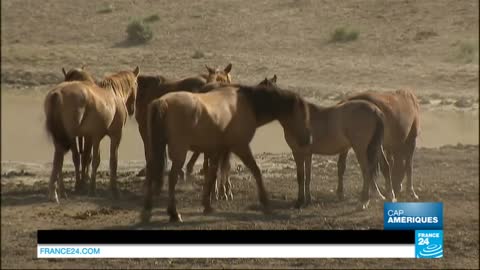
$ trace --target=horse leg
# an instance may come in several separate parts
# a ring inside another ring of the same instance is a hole
[[[196,162],[200,154],[200,152],[195,151],[190,158],[190,159],[187,164],[186,168],[186,172],[187,176],[191,175],[193,173],[193,169]]]
[[[49,196],[48,196],[50,201],[55,201],[56,203],[60,203],[59,202],[58,196],[56,188],[56,183],[58,178],[59,172],[62,169],[60,165],[60,159],[64,154],[60,147],[55,146],[55,147],[52,170],[49,183]]]
[[[74,164],[75,172],[75,181],[74,190],[76,193],[80,193],[81,189],[82,181],[80,174],[80,158],[79,149],[77,149],[77,145],[75,140],[73,140],[71,149],[72,153],[72,159]],[[80,146],[80,142],[82,137],[78,137],[79,147],[83,147],[84,146]]]
[[[382,145],[379,155],[380,168],[383,175],[385,179],[385,185],[387,198],[392,202],[396,202],[396,197],[392,187],[391,175],[391,171],[389,162],[388,161]],[[379,195],[383,197],[383,194],[379,193]]]
[[[215,187],[216,192],[218,192],[217,185],[216,186],[219,160],[219,154],[209,154],[209,161],[212,165],[213,166],[209,166],[209,171],[207,172],[207,176],[204,181],[203,198],[204,214],[208,214],[213,212],[214,210],[211,205],[211,197],[212,189]]]
[[[311,176],[312,156],[312,154],[310,153],[306,155],[305,160],[305,187],[306,199],[306,203],[308,206],[311,202],[311,194],[310,190]]]
[[[348,150],[344,152],[339,154],[337,164],[337,170],[338,180],[337,189],[336,194],[337,192],[337,197],[340,201],[344,199],[344,192],[343,177],[345,172],[346,166],[346,161],[348,153]]]
[[[219,163],[215,166],[209,166],[212,167],[217,167],[215,176],[216,174],[215,187],[216,199],[219,200],[227,200],[226,192],[222,176],[220,170],[221,166],[220,162],[221,158],[218,158],[220,159],[216,162]],[[211,158],[208,162],[213,164],[214,160],[212,159]]]
[[[91,164],[92,160],[92,143],[90,138],[88,137],[83,137],[85,138],[84,149],[81,155],[81,162],[82,178],[80,190],[81,189],[83,193],[86,189],[86,185],[88,181],[89,168]]]
[[[184,160],[172,159],[172,164],[171,169],[169,173],[169,185],[168,183],[169,197],[167,211],[170,217],[170,222],[182,222],[181,215],[177,212],[176,205],[175,191],[175,187],[177,183],[180,170],[182,170],[184,163],[186,154],[186,150],[183,159]]]
[[[230,169],[231,169],[230,158],[231,153],[229,152],[223,156],[220,169],[221,169],[221,179],[224,190],[225,196],[226,196],[226,200],[233,200],[233,196],[232,187],[229,175]]]
[[[201,173],[203,173],[205,177],[207,176],[208,172],[209,165],[209,161],[208,154],[207,156],[204,152],[204,161]]]
[[[237,148],[234,152],[251,172],[255,178],[257,186],[259,198],[260,201],[263,206],[266,213],[270,212],[268,196],[264,185],[262,176],[259,168],[252,154],[250,146],[246,146]]]
[[[117,177],[118,155],[118,150],[121,139],[121,132],[118,133],[120,134],[110,136],[111,143],[110,146],[110,165],[109,163],[110,171],[110,187],[112,194],[113,199],[115,200],[119,198],[119,193],[117,183]]]
[[[59,188],[60,198],[67,199],[67,195],[64,183],[62,168],[63,168],[64,154],[63,154],[59,156],[59,160],[58,161],[59,165],[58,165],[60,169],[58,171],[57,183]]]
[[[305,172],[305,157],[302,153],[294,151],[293,154],[296,165],[297,170],[297,174],[298,192],[297,201],[295,204],[295,208],[301,208],[305,203],[305,178],[304,180]]]
[[[362,149],[356,148],[354,146],[354,150],[362,172],[363,181],[363,185],[360,197],[360,201],[361,203],[357,209],[362,210],[363,210],[367,209],[370,201],[370,185],[373,180],[372,176],[370,172],[370,168],[369,165],[374,167],[374,164],[369,164],[366,149]]]
[[[217,179],[216,188],[222,193],[218,196],[222,200],[226,200],[228,201],[229,199],[233,200],[233,194],[231,190],[231,183],[229,177],[229,172],[231,168],[230,165],[230,152],[226,152],[220,156],[218,167]]]
[[[414,152],[416,145],[416,140],[415,138],[408,141],[408,145],[406,154],[405,171],[406,169],[407,182],[408,192],[410,196],[411,197],[415,200],[419,199],[418,195],[415,193],[413,185],[413,179],[412,175],[413,169],[413,158]]]
[[[102,139],[97,138],[93,138],[93,150],[92,165],[92,169],[90,181],[89,192],[89,196],[95,196],[96,192],[96,175],[100,162],[100,147],[99,149],[100,141]]]
[[[392,182],[393,190],[395,194],[400,194],[402,187],[402,181],[404,177],[405,168],[403,154],[398,151],[396,151],[393,155],[393,159],[392,178],[391,176]]]

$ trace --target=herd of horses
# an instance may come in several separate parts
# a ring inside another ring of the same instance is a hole
[[[338,175],[337,196],[343,200],[343,179],[348,151],[352,148],[360,165],[363,181],[359,209],[367,209],[370,198],[370,189],[374,190],[384,199],[395,201],[402,188],[402,181],[406,174],[408,194],[414,199],[418,199],[413,187],[412,171],[413,165],[412,160],[419,131],[419,106],[416,96],[409,90],[382,92],[368,91],[349,96],[332,106],[320,106],[306,100],[296,92],[278,88],[276,75],[270,79],[266,78],[254,86],[233,83],[231,77],[232,64],[228,64],[223,70],[206,66],[208,73],[179,80],[173,80],[160,76],[141,75],[138,66],[132,71],[122,71],[98,81],[84,68],[62,69],[65,79],[47,93],[44,103],[47,130],[53,139],[54,149],[53,165],[49,185],[49,199],[58,203],[58,197],[67,198],[62,175],[62,169],[65,152],[71,151],[75,170],[75,192],[95,195],[97,170],[100,162],[100,141],[106,136],[110,137],[110,186],[113,198],[118,199],[117,175],[118,149],[122,136],[122,130],[128,117],[134,114],[144,146],[146,164],[144,206],[141,212],[141,222],[150,221],[154,195],[158,196],[162,189],[168,156],[172,164],[168,176],[168,201],[167,212],[171,221],[183,221],[176,208],[175,187],[179,177],[184,176],[183,169],[188,151],[194,152],[187,164],[186,175],[191,174],[195,163],[200,154],[204,155],[203,171],[204,179],[202,202],[206,214],[213,211],[211,199],[234,199],[229,177],[231,152],[235,154],[250,171],[256,181],[259,199],[266,213],[271,211],[268,197],[260,169],[255,160],[250,145],[257,128],[278,119],[284,131],[285,139],[292,151],[297,170],[298,196],[295,207],[303,207],[311,202],[310,190],[312,159],[313,154],[338,155]],[[379,188],[375,180],[379,170],[385,178],[385,196]]]

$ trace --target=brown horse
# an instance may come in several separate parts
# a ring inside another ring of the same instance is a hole
[[[87,164],[87,161],[91,161],[91,152],[85,154],[83,147],[85,138],[80,136],[76,139],[78,139],[78,148],[75,143],[72,147],[77,147],[77,149],[72,151],[74,153],[78,152],[80,154],[81,158],[75,155],[72,155],[73,162],[75,167],[75,185],[74,190],[79,193],[86,189],[86,181],[90,164]],[[92,75],[86,70],[85,65],[80,68],[73,68],[67,72],[63,67],[62,70],[64,77],[64,81],[84,81],[96,84],[96,81]],[[81,176],[79,171],[82,171]]]
[[[207,153],[211,161],[204,187],[202,200],[205,214],[213,211],[211,204],[211,191],[215,183],[218,164],[230,152],[235,153],[251,172],[256,180],[260,201],[268,212],[268,197],[263,182],[262,175],[249,146],[257,128],[274,120],[279,120],[284,128],[299,145],[304,146],[310,142],[309,117],[307,103],[296,93],[274,87],[231,85],[206,93],[196,93],[180,92],[170,93],[152,102],[148,108],[148,132],[149,146],[147,160],[147,169],[145,202],[141,217],[143,222],[148,222],[151,216],[153,191],[151,186],[155,183],[155,191],[160,191],[163,184],[163,174],[165,167],[166,145],[172,164],[168,183],[169,198],[167,211],[170,217],[170,221],[181,221],[181,217],[176,208],[175,190],[178,174],[184,164],[187,152],[191,150]]]
[[[413,92],[409,90],[398,90],[393,92],[379,92],[369,91],[357,94],[347,98],[343,102],[347,102],[353,100],[363,100],[368,101],[374,104],[382,111],[385,116],[385,133],[383,145],[389,162],[392,167],[391,175],[393,187],[395,194],[399,194],[401,190],[401,184],[406,172],[407,178],[408,194],[417,201],[418,197],[413,188],[413,179],[412,175],[413,169],[413,156],[416,145],[416,139],[420,131],[420,123],[419,116],[420,112],[418,100]],[[343,195],[343,179],[348,149],[339,155],[338,166],[339,185],[337,189],[340,195]]]
[[[147,107],[150,102],[170,92],[185,91],[196,93],[203,91],[202,89],[207,85],[207,80],[210,74],[200,74],[200,75],[179,80],[169,80],[162,76],[149,76],[143,75],[138,77],[138,90],[136,102],[136,110],[135,117],[137,121],[140,134],[144,144],[145,154],[147,150],[147,141],[146,137],[147,131],[147,126],[146,122],[147,116]],[[216,80],[220,82],[231,83],[231,76],[230,74],[232,66],[230,62],[218,75]],[[187,165],[187,175],[192,173],[194,165],[200,154],[201,153],[195,151]],[[208,162],[204,162],[204,171],[207,171]],[[141,171],[138,175],[142,175]]]
[[[45,99],[44,106],[46,117],[46,126],[48,133],[52,136],[55,148],[53,164],[49,187],[49,199],[59,202],[55,183],[58,182],[61,197],[66,197],[62,175],[63,159],[66,152],[71,150],[75,160],[79,159],[78,149],[74,146],[76,137],[86,137],[85,152],[89,153],[93,145],[93,162],[89,193],[94,196],[95,188],[96,172],[100,162],[100,156],[99,147],[101,139],[107,134],[111,139],[110,155],[110,181],[113,198],[118,198],[118,191],[116,181],[116,177],[118,157],[118,149],[122,135],[122,131],[127,119],[127,115],[133,115],[135,108],[135,99],[137,87],[137,77],[140,69],[136,67],[134,71],[123,71],[102,80],[99,85],[86,81],[78,81],[64,82],[58,85],[48,93]]]
[[[331,155],[341,153],[353,147],[361,168],[364,182],[361,194],[361,209],[367,209],[369,202],[369,191],[371,185],[383,197],[376,184],[375,179],[379,165],[388,176],[390,169],[382,148],[383,132],[384,132],[383,113],[374,105],[368,102],[359,100],[346,102],[329,107],[324,107],[308,102],[311,130],[313,138],[312,144],[308,148],[299,146],[289,133],[285,131],[285,138],[292,151],[297,168],[298,196],[296,207],[300,207],[304,204],[311,202],[310,186],[311,174],[312,154]],[[276,75],[271,79],[266,78],[259,85],[276,85]],[[387,186],[391,186],[390,178],[386,177]],[[395,201],[394,194],[389,194],[391,199]]]

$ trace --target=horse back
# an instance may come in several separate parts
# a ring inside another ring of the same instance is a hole
[[[247,103],[238,94],[235,88],[230,87],[219,91],[214,91],[206,93],[174,92],[169,93],[158,99],[167,104],[168,111],[166,116],[169,138],[175,138],[172,140],[183,140],[194,148],[200,151],[205,151],[209,148],[222,142],[227,145],[230,145],[240,141],[250,140],[253,136],[254,132],[244,132],[253,129],[249,126],[255,127],[255,120],[252,112],[246,107]]]
[[[398,91],[386,92],[375,92],[371,91],[358,94],[348,98],[348,100],[365,100],[373,103],[382,111],[385,116],[386,124],[386,141],[390,144],[395,144],[400,141],[403,142],[410,136],[416,137],[419,133],[420,128],[419,123],[419,107],[417,99],[411,90],[396,90]]]

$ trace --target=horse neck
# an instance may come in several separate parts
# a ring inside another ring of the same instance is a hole
[[[123,103],[126,103],[130,94],[128,90],[124,89],[121,83],[117,82],[117,84],[115,87],[115,82],[114,82],[110,79],[109,81],[109,79],[102,81],[99,85],[103,88],[107,90],[112,92],[114,96],[118,97],[118,98],[122,99]]]
[[[324,119],[328,117],[334,106],[329,106],[331,107],[318,105],[310,102],[307,102],[308,108],[309,108],[310,116],[312,120],[317,119]]]
[[[249,87],[243,88],[241,87],[239,91],[244,93],[247,98],[252,106],[256,116],[257,120],[257,127],[261,126],[273,121],[278,120],[280,121],[285,114],[292,113],[288,103],[293,103],[294,101],[289,99],[297,98],[294,95],[290,96],[280,92],[264,90],[260,89],[250,89]]]

